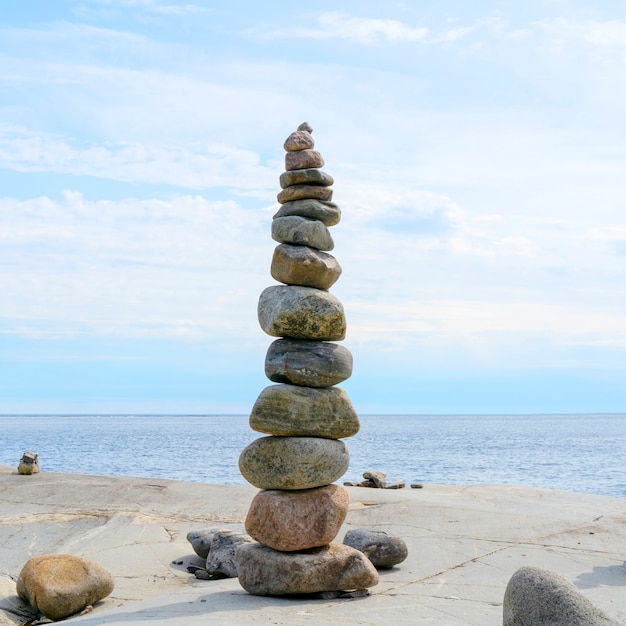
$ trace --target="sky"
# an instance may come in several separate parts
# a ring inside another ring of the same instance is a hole
[[[269,235],[284,161],[283,141],[301,122],[309,122],[343,216],[331,230],[343,275],[330,291],[343,302],[349,328],[343,345],[354,354],[353,376],[342,385],[362,414],[433,414],[626,412],[626,4],[618,0],[427,0],[398,2],[319,0],[315,3],[177,0],[31,0],[2,3],[0,14],[0,413],[157,413],[246,414],[265,385],[264,360],[271,339],[259,327],[256,310],[260,293],[275,282],[268,272],[275,243]]]

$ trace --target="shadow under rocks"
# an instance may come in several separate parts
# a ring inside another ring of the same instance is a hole
[[[576,586],[589,588],[603,585],[610,586],[626,586],[626,560],[623,565],[619,565],[599,567],[594,567],[591,572],[583,573],[578,576],[575,582]]]

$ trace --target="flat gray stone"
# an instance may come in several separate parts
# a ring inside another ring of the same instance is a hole
[[[295,215],[291,216],[279,217],[272,220],[271,235],[276,242],[302,246],[308,246],[319,250],[328,251],[334,249],[334,243],[331,235],[327,227],[319,220]]]
[[[340,208],[335,203],[311,199],[304,199],[283,203],[277,212],[274,216],[275,219],[285,216],[290,216],[294,215],[318,220],[328,227],[333,226],[340,222],[341,214]]]
[[[275,248],[271,264],[271,274],[274,279],[288,285],[297,285],[327,290],[337,281],[341,274],[342,269],[335,257],[325,252],[306,246],[299,246],[287,244],[281,244]]]
[[[266,288],[261,294],[258,305],[258,317],[261,328],[270,336],[312,340],[335,341],[344,339],[347,325],[342,304],[336,297],[325,291],[309,287],[277,285]]]
[[[254,431],[280,436],[322,437],[336,439],[352,436],[359,431],[359,419],[346,392],[338,387],[314,388],[290,385],[272,385],[263,390],[253,406],[250,417],[250,426]]]
[[[282,203],[303,199],[316,199],[324,201],[328,201],[332,200],[333,191],[330,187],[326,187],[318,185],[304,184],[297,184],[288,187],[279,192],[277,196],[278,203]]]
[[[282,173],[279,178],[280,187],[284,189],[290,186],[298,184],[307,184],[325,186],[331,186],[334,182],[333,177],[318,168],[307,168],[303,169],[291,170]]]
[[[322,156],[318,151],[310,149],[303,149],[303,150],[287,152],[285,156],[285,169],[289,171],[291,170],[311,168],[318,168],[323,167],[324,161]]]
[[[408,549],[406,544],[402,538],[384,531],[374,530],[359,528],[347,532],[344,538],[343,543],[363,552],[376,568],[390,568],[404,561],[408,555]]]
[[[288,437],[270,436],[256,439],[241,452],[239,459],[239,469],[246,480],[259,489],[283,489],[287,490],[306,489],[328,485],[339,479],[347,470],[349,463],[349,456],[347,448],[341,440],[310,437]]]
[[[503,626],[617,626],[617,624],[582,595],[574,585],[558,574],[534,567],[527,566],[519,569],[513,574],[506,588],[503,605]]]
[[[291,553],[277,551],[260,544],[250,544],[239,549],[236,558],[240,584],[245,590],[254,595],[277,596],[369,588],[377,584],[379,579],[377,571],[365,556],[359,551],[344,545],[332,543],[326,546],[301,552]]]
[[[329,387],[341,383],[352,375],[353,360],[352,355],[348,349],[339,344],[319,341],[288,339],[278,339],[269,346],[265,361],[265,374],[274,383],[287,383],[310,387]]]

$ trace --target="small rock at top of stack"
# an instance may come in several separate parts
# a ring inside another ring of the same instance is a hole
[[[265,363],[266,376],[275,384],[262,390],[250,413],[250,428],[265,434],[243,450],[239,460],[240,470],[248,482],[261,489],[252,502],[246,521],[246,530],[259,544],[243,545],[237,552],[237,569],[242,587],[256,595],[283,595],[368,588],[378,583],[378,572],[359,550],[332,543],[347,513],[349,501],[346,489],[334,484],[348,469],[349,453],[342,439],[359,431],[359,419],[345,391],[336,385],[352,375],[352,356],[347,349],[332,342],[345,338],[346,321],[342,303],[328,291],[341,274],[341,266],[329,252],[335,247],[328,228],[340,222],[340,208],[331,201],[333,177],[319,169],[325,164],[320,153],[315,150],[311,127],[305,122],[285,140],[285,172],[280,176],[279,209],[273,218],[271,236],[278,243],[271,262],[271,276],[281,284],[266,288],[259,298],[258,317],[262,330],[278,339],[269,346]]]

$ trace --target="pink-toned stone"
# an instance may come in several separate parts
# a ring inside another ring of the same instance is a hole
[[[322,155],[317,151],[308,149],[297,151],[287,152],[285,156],[285,170],[292,170],[308,168],[318,168],[323,167],[324,163]]]
[[[332,199],[333,191],[330,187],[319,186],[317,185],[298,184],[287,187],[277,194],[277,201],[282,204],[291,201],[305,199],[315,199],[325,201],[329,201]]]
[[[312,136],[309,132],[302,130],[297,130],[290,134],[284,143],[284,149],[289,152],[296,151],[300,151],[306,149],[312,149],[314,146],[314,140]]]
[[[245,523],[246,530],[251,537],[261,543],[279,551],[292,551],[309,549],[329,544],[336,536],[347,514],[349,505],[349,495],[343,487],[332,484],[326,486],[312,489],[293,491],[271,490],[259,492],[252,501]]]

